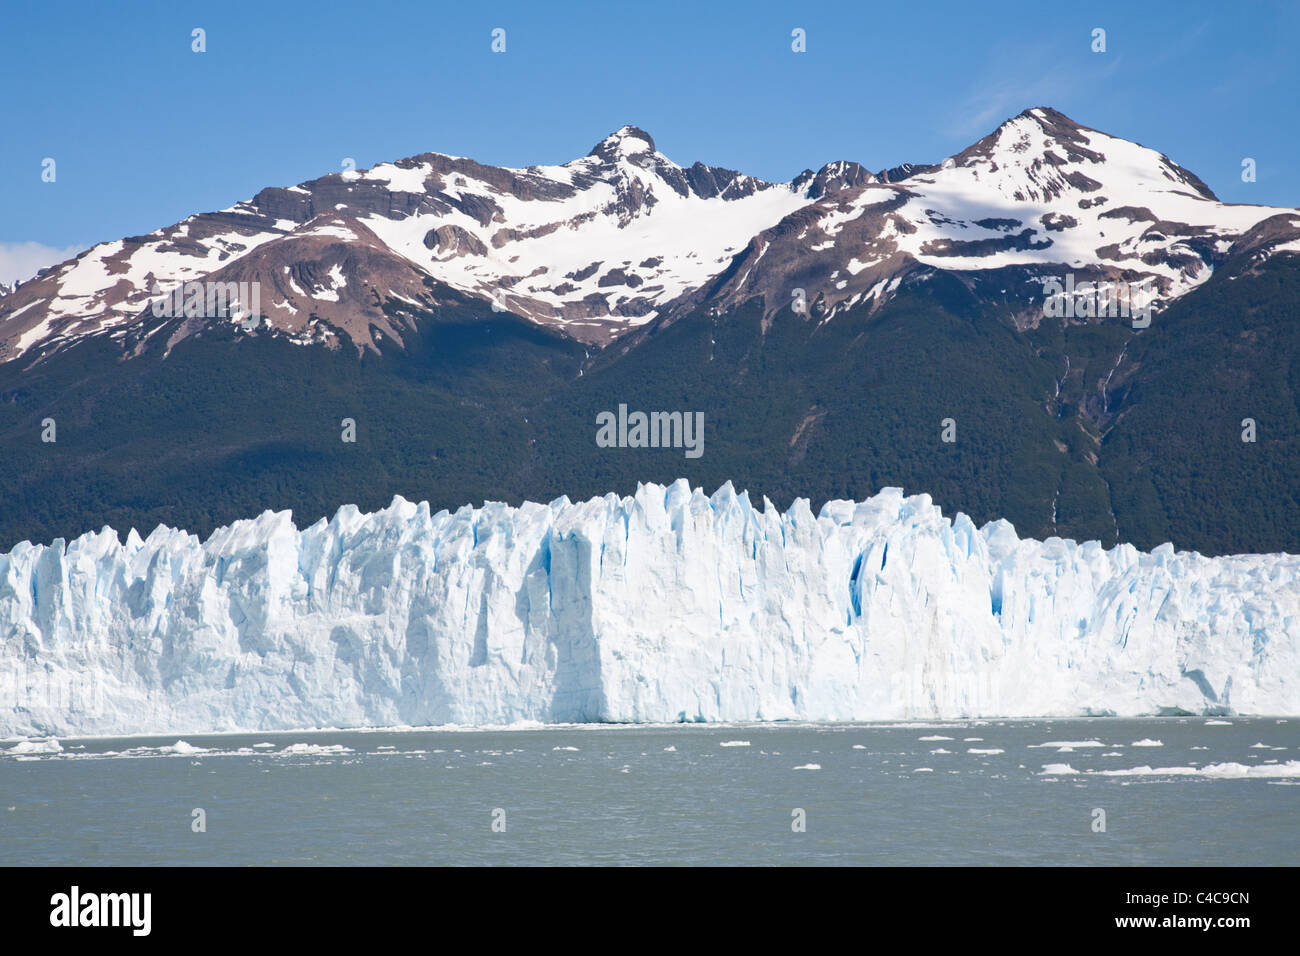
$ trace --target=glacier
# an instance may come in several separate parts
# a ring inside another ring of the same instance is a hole
[[[1300,714],[1300,555],[1250,555],[1209,558],[1164,545],[1151,552],[1058,539],[1021,539],[1006,520],[977,527],[964,513],[948,519],[929,497],[887,488],[864,502],[831,501],[814,514],[803,498],[782,513],[765,498],[761,510],[728,483],[710,496],[680,480],[668,486],[641,484],[634,495],[439,511],[401,499],[370,515],[351,505],[301,531],[287,510],[219,528],[206,540],[161,525],[146,538],[106,529],[47,546],[24,542],[0,558],[0,736],[17,737],[434,725],[508,725],[526,722],[841,721],[1148,714]]]

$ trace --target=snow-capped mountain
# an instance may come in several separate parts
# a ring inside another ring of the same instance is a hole
[[[1167,302],[1206,280],[1216,266],[1243,249],[1300,249],[1300,214],[1295,210],[1220,203],[1199,179],[1153,150],[1081,126],[1052,109],[1028,110],[938,166],[902,165],[873,175],[855,162],[834,162],[782,184],[699,163],[683,168],[658,152],[649,134],[629,125],[602,141],[586,156],[562,165],[507,170],[436,152],[259,193],[250,200],[141,236],[103,243],[0,296],[0,361],[41,354],[89,335],[108,334],[129,350],[160,330],[173,342],[218,317],[177,323],[159,320],[149,306],[186,281],[258,282],[263,328],[301,342],[336,341],[343,332],[360,348],[403,336],[404,312],[429,312],[447,292],[475,298],[584,342],[602,344],[649,322],[669,322],[702,305],[721,312],[761,296],[769,313],[789,304],[801,288],[815,316],[886,301],[903,284],[938,269],[960,274],[1033,322],[1046,278],[1071,270],[1080,281],[1146,283],[1153,300]]]
[[[271,188],[222,212],[198,215],[153,234],[102,244],[27,283],[15,294],[0,300],[0,357],[18,356],[39,345],[104,332],[123,338],[137,325],[160,325],[146,311],[152,302],[184,281],[260,282],[260,309],[270,327],[301,341],[328,339],[342,329],[361,345],[371,342],[372,330],[400,339],[400,330],[381,308],[385,301],[428,309],[436,306],[435,282],[587,341],[599,342],[656,316],[662,308],[719,273],[753,236],[826,191],[855,180],[849,165],[789,184],[773,184],[702,164],[681,168],[657,152],[648,134],[627,126],[599,143],[587,156],[560,166],[505,170],[442,154],[426,154],[360,171],[337,173],[290,188]]]
[[[1083,127],[1053,109],[1039,108],[1025,111],[967,149],[935,166],[900,166],[858,186],[834,191],[756,236],[722,282],[697,299],[725,309],[761,294],[772,309],[789,303],[792,288],[803,287],[816,312],[827,314],[864,303],[879,306],[908,278],[921,279],[931,270],[955,272],[1024,313],[1029,325],[1041,314],[1044,280],[1071,272],[1078,283],[1127,284],[1142,288],[1132,305],[1168,302],[1200,284],[1233,253],[1256,248],[1266,254],[1279,249],[1300,250],[1300,214],[1295,210],[1221,203],[1197,177],[1154,150]]]
[[[1150,553],[1058,539],[1020,539],[1005,520],[978,528],[963,514],[949,521],[928,498],[888,489],[864,502],[831,501],[815,515],[803,499],[782,514],[766,500],[761,510],[727,484],[710,497],[682,482],[640,486],[635,496],[439,511],[401,500],[372,515],[350,506],[300,532],[285,511],[221,528],[207,540],[166,528],[122,541],[110,530],[0,555],[0,735],[114,734],[531,721],[840,720],[1158,713],[1300,714],[1300,556],[1209,558],[1163,546]]]

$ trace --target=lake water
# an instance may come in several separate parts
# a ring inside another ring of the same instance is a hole
[[[243,734],[9,742],[0,744],[0,864],[668,864],[883,864],[1294,865],[1300,855],[1300,720],[1201,717],[829,725],[566,726],[500,730],[327,731]],[[195,809],[201,809],[205,831],[197,833]]]

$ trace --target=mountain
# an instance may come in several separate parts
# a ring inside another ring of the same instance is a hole
[[[1071,271],[1076,282],[1143,285],[1142,302],[1168,303],[1205,281],[1232,254],[1248,247],[1266,253],[1300,239],[1300,218],[1295,210],[1224,204],[1194,175],[1153,150],[1080,126],[1054,109],[1028,110],[938,166],[898,168],[855,186],[832,192],[755,237],[724,278],[693,300],[726,310],[760,295],[772,310],[787,301],[794,286],[814,290],[819,313],[827,316],[865,302],[878,307],[905,281],[923,281],[937,270],[958,274],[1031,326],[1042,317],[1043,281]]]
[[[361,348],[372,344],[376,334],[402,339],[402,322],[385,314],[383,305],[437,307],[439,300],[425,285],[439,283],[586,342],[601,343],[658,315],[664,306],[716,275],[752,237],[823,193],[855,179],[848,168],[807,176],[797,184],[773,184],[698,163],[683,169],[657,152],[649,135],[629,125],[602,141],[586,156],[561,166],[502,169],[432,152],[357,172],[342,172],[288,188],[269,188],[226,210],[194,217],[146,236],[102,244],[43,274],[0,302],[0,359],[99,333],[126,340],[142,324],[149,331],[148,305],[183,281],[261,282],[261,307],[272,330],[303,344],[346,333]]]
[[[978,530],[964,514],[948,521],[928,498],[888,489],[865,502],[833,501],[815,516],[804,499],[783,513],[725,485],[710,497],[684,483],[639,486],[635,496],[438,512],[400,499],[374,515],[349,507],[300,531],[283,512],[221,528],[205,542],[166,527],[121,541],[108,530],[49,548],[25,546],[0,556],[0,623],[19,638],[0,643],[0,681],[14,690],[0,719],[0,736],[167,733],[456,723],[954,719],[981,717],[1181,714],[1300,714],[1300,556],[1207,557],[1021,538],[1003,521]]]
[[[487,499],[509,502],[632,492],[645,480],[719,487],[729,480],[780,503],[868,498],[885,486],[903,487],[981,522],[1008,519],[1021,535],[1194,548],[1208,554],[1300,550],[1300,212],[1220,203],[1200,180],[1158,152],[1105,135],[1042,107],[1026,111],[945,162],[877,171],[841,160],[773,185],[719,167],[674,165],[641,130],[627,126],[567,165],[508,171],[434,153],[260,193],[250,201],[145,236],[97,246],[0,296],[0,543],[74,537],[91,528],[178,526],[200,534],[271,508],[309,522],[349,503],[374,511],[399,495],[447,509]],[[703,414],[702,455],[688,458],[681,448],[607,447],[597,442],[597,417],[620,409]],[[185,281],[260,288],[260,322],[229,306],[188,316],[156,315],[150,305]],[[1135,289],[1133,306],[1152,305],[1152,323],[1048,309],[1053,284],[1072,280],[1078,296],[1093,283]],[[354,422],[356,443],[341,441],[344,419]]]
[[[651,135],[628,125],[596,145],[586,156],[560,166],[504,169],[436,152],[262,192],[223,211],[195,216],[150,234],[98,245],[0,297],[0,360],[41,354],[91,335],[107,335],[128,348],[165,325],[148,308],[185,281],[260,282],[260,306],[270,330],[300,344],[349,338],[357,348],[373,348],[378,336],[401,342],[414,312],[442,305],[437,289],[445,286],[586,343],[600,345],[652,321],[669,322],[704,304],[724,312],[760,296],[770,314],[803,289],[820,314],[887,300],[903,282],[941,269],[1011,291],[1009,305],[1033,323],[1043,278],[1072,270],[1079,281],[1148,282],[1150,298],[1165,303],[1203,282],[1247,238],[1264,251],[1300,240],[1296,210],[1222,204],[1198,178],[1157,152],[1080,126],[1053,109],[1029,109],[938,166],[903,166],[874,175],[855,163],[837,161],[778,185],[699,163],[684,169],[656,151]],[[170,345],[202,326],[189,323],[168,333]]]

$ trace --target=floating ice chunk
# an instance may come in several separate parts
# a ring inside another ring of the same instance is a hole
[[[63,748],[58,740],[53,738],[42,740],[33,740],[27,739],[21,740],[15,745],[8,749],[8,753],[16,755],[52,754],[63,753]]]
[[[1189,766],[1154,768],[1143,766],[1122,770],[1092,771],[1098,775],[1112,776],[1197,776],[1224,779],[1249,778],[1267,778],[1271,777],[1290,778],[1300,777],[1300,761],[1289,761],[1284,764],[1248,766],[1233,762],[1206,765],[1200,768]]]
[[[1053,776],[1068,775],[1074,775],[1080,772],[1068,764],[1054,763],[1044,765],[1040,775],[1049,775]]]
[[[170,753],[182,755],[205,753],[209,752],[207,748],[198,747],[190,744],[183,740],[178,740],[172,745],[159,748],[159,752],[164,753]]]

